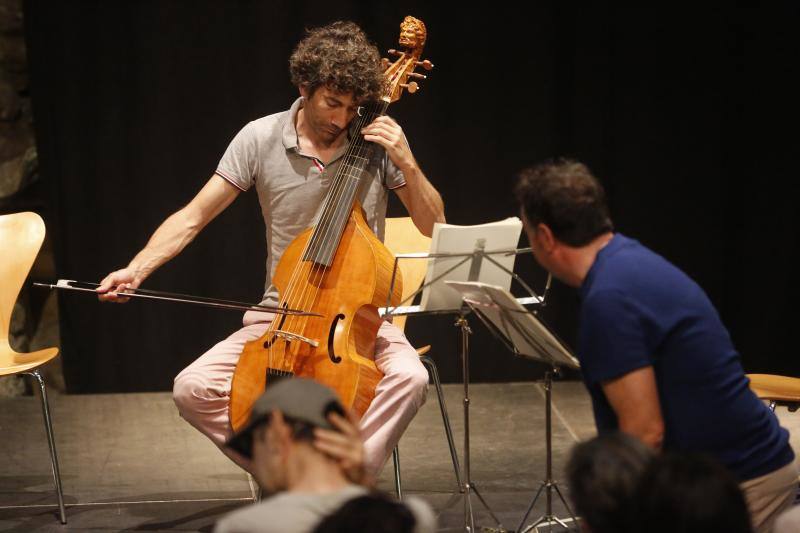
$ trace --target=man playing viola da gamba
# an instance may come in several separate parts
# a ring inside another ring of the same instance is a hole
[[[123,290],[139,287],[152,272],[180,253],[187,244],[241,193],[256,188],[265,222],[268,246],[267,281],[272,280],[279,259],[290,242],[313,222],[352,136],[360,135],[377,146],[361,178],[359,198],[371,230],[382,240],[389,191],[396,193],[419,230],[430,236],[434,222],[444,222],[443,201],[419,167],[399,125],[388,116],[380,116],[359,132],[349,128],[361,104],[375,100],[382,89],[383,77],[379,52],[358,26],[351,22],[338,22],[310,31],[293,52],[289,62],[291,79],[301,93],[288,110],[251,121],[242,128],[228,146],[215,172],[190,203],[167,218],[129,265],[106,276],[99,290],[102,300],[124,302]],[[375,398],[361,420],[361,429],[365,442],[365,460],[368,471],[377,474],[425,398],[428,376],[417,355],[400,330],[388,322],[381,323],[375,343],[375,363],[384,376],[377,385]],[[243,327],[215,345],[178,374],[174,382],[174,400],[182,417],[208,437],[245,470],[250,468],[248,460],[223,446],[232,431],[229,415],[229,405],[232,377],[244,344],[262,336],[270,324],[273,315],[250,311],[244,314]],[[412,48],[424,45],[425,29],[422,22],[408,16],[401,27],[401,44]],[[262,303],[275,305],[279,299],[276,289],[268,283]]]

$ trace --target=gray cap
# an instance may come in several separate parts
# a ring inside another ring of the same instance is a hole
[[[273,410],[278,410],[286,417],[326,429],[335,429],[327,418],[331,411],[344,415],[344,410],[335,392],[331,389],[313,380],[304,378],[283,378],[273,385],[268,385],[266,392],[261,395],[253,405],[248,423],[229,439],[226,445],[246,457],[252,458],[252,435],[253,429],[265,421]]]

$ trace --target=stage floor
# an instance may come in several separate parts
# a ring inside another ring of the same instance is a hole
[[[51,407],[67,507],[67,526],[58,523],[48,452],[38,398],[3,399],[0,414],[2,469],[0,473],[0,531],[211,531],[216,518],[250,501],[253,492],[247,476],[177,415],[169,393],[101,395],[51,395]],[[544,392],[540,384],[531,383],[478,384],[470,387],[471,417],[472,480],[506,528],[515,529],[545,474],[544,419]],[[404,493],[427,499],[437,512],[441,530],[463,530],[463,497],[458,493],[434,389],[431,385],[427,401],[400,443]],[[556,382],[554,388],[553,420],[554,472],[560,481],[566,457],[574,443],[595,434],[589,399],[580,382]],[[462,385],[445,385],[445,392],[459,453],[463,446]],[[800,415],[779,407],[779,417],[792,434],[793,447],[800,450]],[[476,498],[472,498],[478,525],[496,526]],[[390,461],[381,476],[379,488],[393,492],[393,469]],[[545,500],[541,499],[531,514],[531,521],[542,513]],[[556,499],[556,516],[568,516]]]

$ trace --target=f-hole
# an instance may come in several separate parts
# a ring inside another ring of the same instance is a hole
[[[328,344],[328,351],[329,357],[333,363],[337,364],[341,362],[341,357],[337,356],[334,351],[334,336],[336,327],[339,320],[343,320],[345,317],[345,315],[340,313],[334,319],[331,325],[329,333]]]
[[[266,349],[270,348],[278,336],[274,334],[272,338],[264,342],[263,346]],[[281,330],[287,315],[286,314],[282,314],[279,321],[278,325],[276,329]],[[287,304],[286,302],[281,306],[285,309],[287,308]]]

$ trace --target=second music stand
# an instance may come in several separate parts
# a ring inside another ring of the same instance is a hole
[[[517,356],[546,364],[550,367],[545,373],[544,384],[546,404],[545,416],[546,422],[546,468],[545,477],[516,530],[521,533],[525,533],[534,529],[543,524],[557,525],[569,530],[568,524],[553,513],[553,491],[560,498],[571,518],[572,522],[576,524],[575,516],[552,476],[552,377],[557,375],[562,367],[578,369],[580,364],[562,341],[532,312],[523,307],[511,293],[503,288],[478,282],[447,282],[448,285],[461,292],[465,303],[470,307],[493,334],[497,337]],[[525,522],[542,493],[546,494],[546,506],[545,513],[526,528]]]
[[[388,301],[386,307],[379,310],[381,316],[432,314],[457,314],[454,324],[459,329],[460,349],[464,392],[463,405],[464,427],[463,474],[464,530],[471,533],[476,531],[474,514],[471,496],[475,495],[495,522],[496,527],[483,529],[499,532],[507,531],[478,490],[471,478],[469,409],[470,405],[469,390],[469,336],[472,332],[466,317],[472,310],[463,301],[458,309],[428,309],[406,303],[411,303],[416,295],[426,290],[450,291],[448,279],[458,276],[458,269],[468,263],[467,279],[473,281],[481,278],[484,261],[506,274],[510,286],[512,278],[522,285],[532,296],[517,300],[518,305],[527,304],[541,304],[544,298],[539,296],[519,277],[493,256],[509,257],[529,252],[530,248],[491,249],[487,251],[487,239],[480,238],[475,240],[473,250],[466,252],[396,254],[390,291],[391,295],[397,276],[399,260],[435,260],[440,259],[455,260],[403,301],[397,306],[390,306]],[[545,295],[550,285],[548,280]]]

